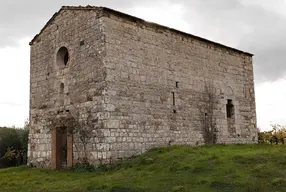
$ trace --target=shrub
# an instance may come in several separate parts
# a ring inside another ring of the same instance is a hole
[[[28,136],[29,132],[28,127],[28,126],[24,129],[9,128],[3,127],[5,128],[0,128],[0,168],[8,167],[13,166],[17,166],[22,165],[27,163],[27,156]]]
[[[286,139],[286,127],[279,125],[274,125],[276,124],[272,125],[272,130],[270,131],[259,132],[258,135],[258,139],[259,143],[268,144],[283,144],[284,146]]]

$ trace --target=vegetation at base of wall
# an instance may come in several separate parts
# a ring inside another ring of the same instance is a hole
[[[281,192],[286,191],[286,147],[282,145],[215,145],[213,146],[201,146],[197,147],[179,146],[175,146],[163,148],[153,149],[143,155],[134,158],[130,160],[125,160],[120,163],[113,166],[100,169],[96,169],[91,172],[77,172],[73,170],[67,171],[54,171],[24,167],[0,169],[0,191],[7,192],[96,192],[187,192],[218,192],[241,192],[254,191],[265,192],[274,191]]]
[[[202,134],[204,141],[205,144],[216,144],[217,142],[217,135],[218,131],[217,126],[217,121],[216,114],[218,99],[215,92],[216,91],[214,85],[212,81],[205,80],[205,84],[203,93],[201,99],[199,103],[198,108],[200,112],[200,121],[202,128]]]
[[[78,172],[92,172],[96,171],[96,166],[93,165],[89,163],[77,163],[79,164],[75,164],[72,169],[73,171]]]
[[[27,163],[27,153],[28,141],[29,129],[28,124],[27,122],[24,128],[25,129],[8,128],[4,127],[0,128],[0,168],[2,168],[22,165]]]

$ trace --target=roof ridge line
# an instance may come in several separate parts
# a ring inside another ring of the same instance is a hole
[[[60,10],[54,14],[37,35],[33,38],[29,44],[30,45],[32,45],[36,39],[47,27],[55,18],[62,10],[98,10],[102,11],[106,13],[112,14],[116,16],[121,17],[132,19],[132,21],[141,22],[146,25],[147,24],[167,30],[187,36],[192,37],[201,41],[207,42],[217,46],[225,48],[225,49],[234,51],[238,53],[246,54],[252,56],[253,56],[253,54],[248,52],[243,51],[239,49],[231,47],[221,43],[217,42],[189,33],[163,25],[156,23],[150,22],[138,17],[130,15],[130,14],[122,12],[109,8],[102,6],[93,6],[89,5],[85,6],[78,5],[80,6],[62,6]]]
[[[78,5],[80,6],[76,6],[70,5],[72,6],[66,5],[64,7],[63,5],[61,9],[72,10],[90,10],[104,8],[101,6],[96,6],[88,5],[84,6]]]

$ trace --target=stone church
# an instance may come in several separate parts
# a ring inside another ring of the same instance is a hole
[[[31,40],[30,87],[30,128],[28,158],[32,166],[56,169],[72,167],[76,163],[88,162],[92,164],[111,163],[119,159],[126,158],[140,154],[152,148],[157,147],[175,145],[198,145],[222,143],[228,144],[237,143],[257,143],[256,114],[252,54],[239,50],[164,26],[145,21],[139,18],[104,7],[83,6],[64,6],[51,18],[40,32]]]

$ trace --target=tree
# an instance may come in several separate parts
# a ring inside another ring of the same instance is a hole
[[[26,127],[26,129],[6,128],[0,128],[0,167],[5,167],[16,166],[24,164],[26,164],[27,160],[27,153],[28,137],[29,131]]]

